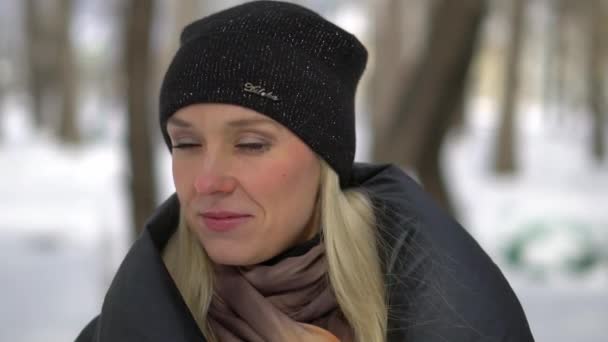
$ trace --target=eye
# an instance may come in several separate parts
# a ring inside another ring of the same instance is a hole
[[[239,143],[235,145],[237,149],[238,149],[245,152],[260,153],[267,151],[270,147],[270,144],[266,142],[255,142],[251,141],[253,142],[245,142]]]
[[[173,149],[190,149],[198,147],[202,146],[201,145],[196,143],[177,143],[172,146]]]
[[[172,147],[174,149],[191,149],[196,148],[201,146],[201,145],[200,141],[194,138],[182,137],[177,137],[173,140]]]

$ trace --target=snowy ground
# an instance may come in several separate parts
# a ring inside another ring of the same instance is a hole
[[[522,302],[537,341],[565,341],[593,342],[608,341],[608,210],[608,161],[598,166],[589,157],[589,127],[583,116],[570,118],[560,123],[547,118],[535,107],[526,108],[520,119],[518,158],[520,169],[514,177],[496,177],[490,170],[492,149],[495,137],[495,117],[489,114],[493,111],[492,104],[479,100],[462,135],[453,135],[446,145],[444,157],[448,179],[458,206],[459,218],[505,273]],[[534,229],[543,233],[537,238],[531,239],[523,253],[524,267],[515,267],[507,262],[505,251],[517,238]],[[584,255],[589,250],[597,251],[599,262],[582,273],[568,272],[567,263]]]
[[[484,114],[488,109],[481,103],[462,135],[453,135],[446,146],[445,159],[451,188],[458,203],[460,219],[505,272],[522,301],[537,341],[554,341],[601,342],[608,337],[608,260],[603,247],[608,245],[608,165],[595,166],[587,159],[585,126],[577,122],[548,128],[536,111],[531,110],[521,128],[521,173],[514,178],[497,178],[487,171],[493,140],[492,118]],[[4,141],[0,143],[0,214],[0,341],[23,342],[48,342],[71,341],[88,320],[96,314],[111,276],[126,251],[127,218],[124,188],[124,154],[117,143],[94,144],[78,149],[67,149],[44,137],[31,135],[18,105],[10,105],[3,110]],[[533,241],[523,253],[524,267],[511,267],[504,255],[505,248],[530,227],[541,224],[547,233]],[[588,272],[572,275],[560,269],[567,260],[581,255],[590,243],[602,251],[600,262]],[[170,191],[167,163],[162,169],[164,194]],[[576,235],[570,226],[581,226],[586,235]],[[530,272],[537,267],[544,272]]]

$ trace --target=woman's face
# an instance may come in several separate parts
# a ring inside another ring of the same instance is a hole
[[[195,234],[209,256],[215,263],[230,265],[252,265],[269,259],[290,247],[314,236],[318,228],[317,220],[314,211],[320,178],[320,164],[315,154],[292,132],[277,122],[253,110],[234,105],[222,104],[198,104],[182,108],[169,119],[167,127],[173,148],[172,157],[173,176],[177,194],[189,227]]]

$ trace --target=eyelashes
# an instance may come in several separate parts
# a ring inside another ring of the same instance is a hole
[[[172,145],[172,149],[189,149],[202,146],[200,144],[186,143],[178,144],[180,143]]]
[[[272,144],[260,142],[256,142],[254,143],[244,143],[236,144],[235,147],[237,150],[246,152],[255,153],[261,153],[266,151],[270,149],[271,145]],[[201,144],[193,143],[177,143],[171,146],[173,149],[184,150],[189,150],[197,148],[202,146]]]
[[[270,147],[270,144],[266,143],[257,142],[255,143],[245,143],[237,144],[236,147],[240,150],[246,151],[249,152],[263,152],[267,151]]]

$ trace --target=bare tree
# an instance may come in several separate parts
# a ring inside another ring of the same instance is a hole
[[[546,0],[547,9],[550,16],[546,23],[545,31],[546,29],[547,44],[544,59],[544,67],[543,104],[545,115],[558,118],[562,115],[560,109],[562,102],[564,90],[565,76],[566,43],[565,34],[567,24],[566,20],[566,0]]]
[[[45,57],[47,51],[46,47],[49,42],[47,33],[44,27],[40,9],[38,7],[38,1],[34,0],[25,0],[23,3],[25,7],[25,19],[27,47],[28,69],[28,84],[31,101],[31,111],[35,127],[39,128],[43,126],[44,122],[43,107],[43,97],[49,81],[49,69],[51,60]]]
[[[76,90],[76,70],[70,38],[70,27],[74,1],[70,0],[47,2],[35,0],[25,0],[24,5],[28,66],[28,82],[31,111],[35,127],[40,128],[46,126],[53,129],[62,141],[75,144],[80,138],[76,122],[75,94]]]
[[[58,136],[64,142],[75,144],[80,141],[80,136],[77,123],[76,102],[76,91],[77,71],[78,69],[73,56],[73,48],[70,37],[70,25],[72,17],[74,0],[63,0],[58,2],[59,8],[58,15],[56,19],[58,28],[57,43],[57,50],[59,54],[58,66],[58,87],[61,103],[59,117]]]
[[[412,77],[413,71],[420,56],[428,22],[428,14],[430,2],[425,0],[382,0],[374,3],[376,11],[376,37],[372,57],[375,62],[370,84],[363,84],[370,87],[366,93],[370,96],[368,101],[373,115],[371,119],[375,137],[373,144],[373,159],[380,161],[390,161],[389,152],[392,148],[391,141],[383,136],[391,124],[391,118],[393,114],[396,101],[402,93],[403,84],[410,83],[408,77]]]
[[[389,105],[396,97],[398,89],[396,85],[398,81],[396,69],[405,68],[411,63],[402,62],[401,53],[403,42],[403,36],[402,17],[403,13],[402,6],[411,2],[396,0],[386,0],[384,4],[378,7],[376,15],[376,35],[374,55],[375,61],[371,87],[368,92],[370,96],[370,105],[374,114],[371,119],[377,137],[374,142],[374,149],[373,153],[375,159],[385,159],[385,152],[388,148],[383,144],[385,140],[379,139],[380,133],[385,131],[390,119]]]
[[[520,63],[523,42],[525,6],[524,0],[513,0],[510,24],[511,33],[510,42],[506,59],[505,80],[501,119],[496,145],[494,169],[497,173],[510,173],[514,172],[516,168],[515,146],[515,115],[517,108],[517,95],[519,87]]]
[[[130,182],[132,211],[133,215],[134,233],[139,234],[143,228],[146,219],[153,211],[156,205],[155,198],[156,193],[154,159],[150,117],[152,117],[149,106],[150,87],[153,79],[152,74],[150,50],[150,36],[153,13],[153,1],[143,0],[131,0],[127,3],[126,20],[125,58],[126,66],[126,101],[128,109],[128,139],[129,161],[131,168]]]
[[[452,205],[442,177],[440,158],[441,146],[454,116],[461,107],[468,72],[475,49],[481,21],[484,14],[486,4],[484,0],[473,0],[459,1],[443,0],[437,2],[432,9],[431,24],[426,47],[412,77],[406,76],[400,86],[401,91],[395,103],[388,131],[379,135],[388,139],[384,146],[393,146],[388,153],[390,160],[415,170],[426,189],[448,210],[452,211]]]
[[[603,101],[604,99],[603,70],[605,70],[605,48],[604,46],[606,37],[603,30],[604,30],[605,9],[601,0],[590,0],[588,6],[588,27],[589,47],[587,68],[588,96],[589,107],[592,117],[592,133],[591,148],[593,156],[599,163],[605,159],[605,146],[604,142],[605,130],[605,109]]]
[[[156,82],[160,83],[169,64],[176,51],[179,47],[179,38],[181,31],[185,25],[198,18],[200,10],[198,8],[198,1],[194,0],[185,0],[181,1],[177,1],[163,2],[165,16],[162,18],[161,22],[163,29],[161,34],[162,38],[160,46],[160,50],[154,64],[156,71]]]

